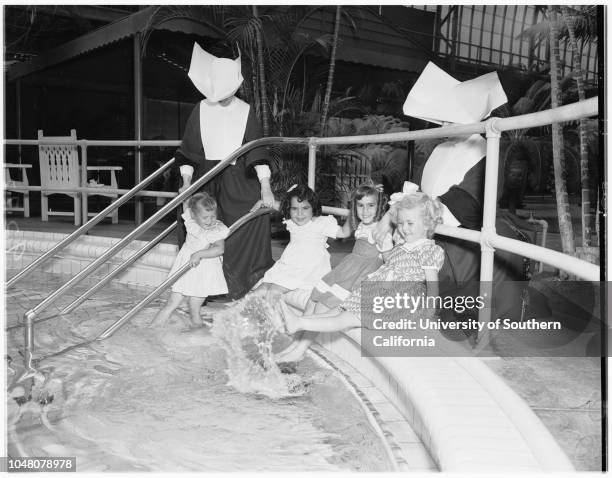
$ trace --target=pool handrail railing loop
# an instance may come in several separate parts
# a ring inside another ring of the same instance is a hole
[[[236,150],[201,177],[194,182],[186,189],[180,193],[134,230],[114,245],[75,276],[47,297],[32,309],[25,312],[24,317],[25,328],[24,332],[25,350],[24,357],[27,368],[31,368],[33,356],[33,326],[38,315],[68,291],[127,245],[131,241],[145,232],[176,207],[194,193],[236,159],[254,148],[282,142],[305,143],[308,139],[294,138],[283,138],[269,137],[255,140],[245,144]],[[121,198],[92,219],[105,217],[111,209],[112,205],[120,201]],[[153,174],[144,180],[147,184],[157,175]],[[64,247],[77,238],[74,236],[70,242],[62,241]],[[164,166],[168,167],[173,163],[172,159]],[[59,249],[53,248],[55,252]],[[132,191],[136,192],[134,187]]]

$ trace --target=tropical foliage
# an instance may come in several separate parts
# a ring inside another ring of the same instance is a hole
[[[572,75],[565,80],[575,80],[578,100],[586,99],[586,94],[578,46],[578,37],[584,42],[597,40],[596,15],[596,7],[582,7],[575,9],[564,7],[551,6],[545,8],[546,20],[522,32],[520,37],[538,42],[547,42],[550,48],[550,95],[552,108],[563,104],[562,96],[563,84],[561,77],[561,65],[559,55],[559,43],[563,39],[568,42],[572,51]],[[557,201],[559,224],[562,237],[562,246],[565,253],[573,253],[575,248],[566,183],[567,173],[567,163],[564,159],[565,150],[562,125],[558,123],[552,125],[552,132],[554,187]],[[589,120],[584,120],[579,122],[580,171],[582,198],[582,246],[589,246],[591,225],[590,212],[591,180],[589,170]],[[524,136],[525,132],[517,132],[518,137]]]

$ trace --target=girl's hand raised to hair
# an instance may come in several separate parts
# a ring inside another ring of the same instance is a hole
[[[385,238],[391,231],[391,219],[389,213],[385,213],[385,214],[376,225],[373,231],[373,239],[379,244],[383,244]]]

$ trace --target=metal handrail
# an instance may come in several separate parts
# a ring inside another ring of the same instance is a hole
[[[191,265],[188,262],[168,277],[148,295],[122,317],[100,334],[95,340],[101,340],[106,339],[144,308],[153,300],[164,292],[169,287],[181,278],[187,271],[191,269]],[[272,212],[274,210],[266,207],[261,209],[248,213],[237,220],[229,229],[228,237],[236,230],[247,222],[259,216]]]
[[[279,143],[283,143],[302,144],[308,143],[308,139],[300,138],[267,138],[261,138],[247,143],[236,150],[169,202],[133,231],[113,246],[79,273],[33,308],[24,313],[25,328],[24,333],[26,367],[31,368],[33,343],[33,327],[36,317],[74,286],[81,281],[127,245],[131,241],[141,235],[154,225],[162,218],[199,189],[211,179],[236,159],[249,151],[258,147]],[[106,209],[97,216],[109,214]]]
[[[177,221],[174,222],[154,238],[150,241],[146,242],[144,246],[101,279],[96,284],[81,295],[62,310],[61,309],[60,315],[68,314],[72,311],[96,292],[106,285],[111,279],[130,266],[152,249],[171,232],[173,231],[177,224]]]
[[[175,162],[174,157],[157,170],[150,175],[124,195],[113,202],[90,220],[84,224],[30,264],[24,269],[9,280],[6,285],[8,289],[11,287],[56,253],[73,242],[79,237],[84,234],[109,215],[114,210],[124,204],[171,166]]]

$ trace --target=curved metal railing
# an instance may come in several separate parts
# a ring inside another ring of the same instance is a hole
[[[37,359],[37,362],[66,353],[74,349],[94,342],[94,341],[106,339],[131,319],[175,282],[192,267],[188,264],[187,263],[164,281],[123,316],[96,337],[86,341],[71,345],[58,351]],[[100,282],[86,292],[87,297],[80,297],[62,311],[59,315],[63,315],[73,310],[88,297],[107,283],[112,277],[125,268],[122,263],[122,267],[114,270],[110,273]],[[259,216],[273,212],[273,209],[267,208],[262,208],[256,211],[247,213],[230,226],[228,236],[235,232],[236,230],[249,221]],[[156,237],[152,242],[157,241],[152,245],[148,244],[142,248],[129,258],[127,262],[129,266],[145,253],[151,249],[166,235],[176,226],[175,222]],[[32,355],[30,354],[26,372],[22,375],[21,379],[29,377],[35,370],[31,364],[32,360]],[[48,320],[57,316],[50,316],[36,321],[36,323]]]

